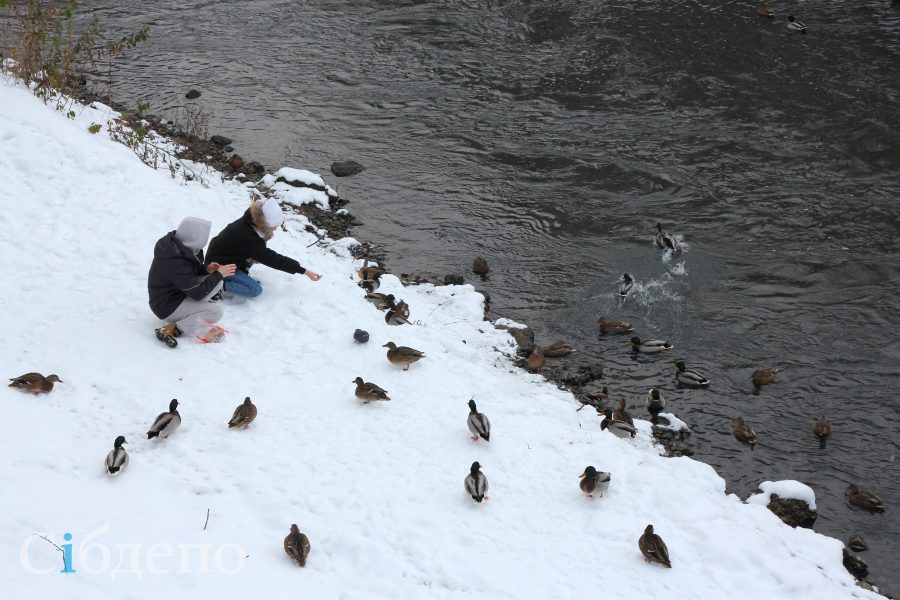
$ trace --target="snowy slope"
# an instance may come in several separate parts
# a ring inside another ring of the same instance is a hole
[[[128,149],[86,129],[107,119],[102,110],[78,108],[74,121],[46,106],[24,89],[3,79],[0,83],[0,245],[6,286],[1,365],[8,378],[29,371],[56,372],[63,381],[48,395],[37,397],[0,387],[4,419],[0,468],[0,585],[4,598],[128,598],[164,597],[379,598],[880,598],[858,587],[841,565],[842,542],[802,529],[791,530],[765,508],[724,494],[724,482],[709,466],[686,458],[664,459],[653,446],[646,421],[635,441],[627,442],[599,430],[599,422],[552,385],[511,366],[512,339],[482,320],[481,297],[470,287],[405,287],[388,275],[380,289],[409,301],[415,326],[388,327],[354,284],[359,262],[347,257],[345,244],[313,248],[302,217],[288,216],[289,233],[279,232],[270,245],[325,276],[318,283],[258,266],[252,272],[265,286],[264,296],[252,301],[225,300],[223,325],[231,331],[222,345],[183,342],[171,351],[152,336],[159,323],[147,307],[146,275],[155,241],[188,214],[211,219],[214,233],[243,212],[249,199],[245,186],[210,175],[211,187],[182,183],[143,165]],[[636,542],[649,522],[666,541],[674,565],[670,571],[643,561]],[[179,398],[183,425],[169,440],[148,441],[143,433],[172,398]],[[309,536],[313,548],[305,570],[286,558],[281,543],[293,522]],[[578,489],[578,476],[588,464],[613,474],[607,497],[587,500]],[[463,492],[463,481],[473,460],[480,461],[491,485],[490,500],[478,506]],[[422,350],[428,356],[405,372],[387,363],[382,345],[390,340]],[[102,461],[119,434],[126,436],[132,464],[120,477],[108,479]],[[472,442],[465,423],[471,396],[493,423],[492,442]],[[393,401],[362,406],[353,396],[356,375],[387,388]],[[259,416],[247,431],[229,431],[225,423],[246,395],[259,406]],[[70,532],[74,573],[60,573],[63,555],[35,532],[62,544]],[[357,326],[372,334],[366,346],[352,342]]]

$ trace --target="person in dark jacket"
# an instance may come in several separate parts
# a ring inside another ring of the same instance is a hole
[[[204,266],[203,248],[209,237],[212,222],[194,217],[186,217],[177,229],[168,233],[157,241],[148,276],[149,305],[155,315],[167,323],[156,331],[157,338],[174,348],[177,344],[176,338],[186,331],[196,334],[202,331],[202,326],[217,322],[223,315],[222,308],[208,300],[222,288],[223,278],[234,274],[237,265],[213,263]]]
[[[263,201],[254,201],[242,217],[228,225],[210,242],[206,261],[224,264],[235,263],[239,271],[224,279],[224,291],[237,295],[252,298],[259,296],[262,292],[262,285],[249,275],[249,269],[255,262],[291,274],[305,274],[311,281],[318,281],[321,276],[304,268],[296,260],[282,255],[267,247],[267,243],[284,221],[284,216],[278,201],[272,198]]]

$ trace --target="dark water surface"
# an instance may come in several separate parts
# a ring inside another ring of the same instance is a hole
[[[356,159],[369,169],[349,180],[331,180],[363,223],[353,234],[386,247],[392,271],[433,275],[468,271],[473,256],[485,255],[493,270],[483,286],[494,299],[494,314],[530,323],[543,344],[561,338],[581,348],[573,364],[598,356],[607,366],[606,386],[640,415],[648,386],[661,387],[673,411],[694,427],[690,448],[724,477],[730,490],[745,498],[762,480],[800,479],[816,490],[819,514],[815,530],[843,539],[860,532],[869,542],[870,581],[900,592],[900,484],[897,470],[900,356],[900,10],[889,1],[775,3],[776,22],[757,17],[753,2],[673,1],[388,1],[128,2],[95,0],[92,5],[112,33],[152,23],[151,39],[125,59],[115,73],[114,99],[149,101],[156,112],[175,114],[190,87],[204,92],[197,104],[211,113],[210,131],[234,138],[237,153],[276,168],[286,163],[326,174],[332,160]],[[643,336],[673,340],[676,353],[714,381],[707,391],[677,391],[669,359],[631,360],[621,338],[598,339],[593,321],[604,315],[631,321]],[[852,482],[878,493],[890,506],[885,514],[869,514],[848,506],[844,489]],[[684,237],[685,254],[665,261],[651,244],[656,220]],[[760,443],[753,452],[730,436],[731,421],[739,414],[758,428]],[[783,366],[778,382],[754,396],[749,378],[755,367]],[[835,435],[823,451],[809,430],[820,413],[834,421]],[[637,291],[621,307],[611,293],[623,271],[638,279]],[[808,35],[791,34],[783,23],[789,11],[808,25]]]

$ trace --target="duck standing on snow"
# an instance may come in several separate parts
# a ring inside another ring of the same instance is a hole
[[[771,384],[775,382],[776,375],[780,372],[780,368],[767,368],[754,371],[751,378],[754,385],[758,388],[763,385]]]
[[[658,416],[662,410],[664,410],[666,403],[659,390],[654,388],[649,390],[645,404],[646,409],[651,414],[651,423],[656,423],[658,419]]]
[[[532,372],[538,372],[543,368],[546,362],[543,350],[540,346],[535,345],[526,362],[528,370]]]
[[[373,383],[363,381],[362,377],[358,377],[352,382],[357,384],[355,392],[356,398],[362,400],[365,404],[374,401],[390,401],[386,391]]]
[[[246,428],[257,417],[257,408],[252,402],[250,397],[245,397],[245,400],[235,410],[232,417],[228,423],[228,428]]]
[[[788,17],[787,28],[793,31],[797,31],[802,34],[806,34],[807,29],[805,25],[799,21],[796,20],[792,14]]]
[[[638,337],[632,337],[627,343],[631,344],[631,349],[632,353],[656,353],[665,352],[673,348],[673,345],[667,341],[654,339],[643,341]]]
[[[385,322],[389,325],[394,325],[396,326],[409,323],[410,310],[408,304],[402,300],[396,303],[392,302],[388,302],[388,310],[385,316]]]
[[[369,266],[368,261],[368,256],[364,256],[364,264],[358,271],[359,280],[376,280],[384,273],[376,266]]]
[[[613,420],[618,421],[624,422],[633,427],[634,427],[634,422],[632,416],[627,412],[626,408],[626,404],[624,399],[620,399],[617,404],[617,406],[613,414]]]
[[[559,357],[566,356],[577,351],[577,350],[568,344],[560,341],[557,341],[548,346],[542,348],[542,351],[545,357]]]
[[[587,466],[580,476],[581,480],[579,485],[581,490],[589,497],[593,497],[593,493],[599,493],[601,497],[607,490],[609,486],[611,478],[611,474],[604,472],[599,472],[592,466]]]
[[[425,357],[424,353],[410,347],[402,346],[398,346],[393,342],[390,341],[382,346],[388,348],[386,356],[388,360],[391,364],[404,366],[403,370],[407,371],[410,365]]]
[[[747,443],[753,446],[757,443],[757,435],[754,429],[744,421],[743,417],[739,416],[734,422],[733,427],[733,434],[735,438],[742,442]]]
[[[655,533],[652,524],[648,524],[639,540],[639,547],[641,552],[645,559],[652,563],[656,563],[668,568],[672,567],[667,547],[661,537]]]
[[[179,403],[177,399],[173,399],[170,403],[168,412],[164,412],[157,416],[147,434],[148,439],[158,438],[159,437],[166,438],[174,432],[181,424],[181,418],[177,408]]]
[[[467,426],[472,434],[472,440],[476,441],[481,438],[488,442],[490,441],[490,431],[491,427],[489,419],[483,414],[478,412],[475,404],[474,399],[469,399],[468,404],[470,411],[467,420]]]
[[[121,446],[127,442],[125,437],[120,435],[114,440],[114,448],[108,454],[106,458],[105,465],[107,474],[111,476],[115,476],[121,473],[127,467],[129,460],[128,454]]]
[[[488,482],[484,474],[480,472],[481,465],[476,461],[471,465],[469,475],[467,475],[464,481],[464,486],[467,493],[472,497],[474,501],[479,503],[489,498],[485,495],[489,488]]]
[[[284,538],[284,550],[289,557],[301,567],[305,567],[307,558],[310,551],[310,544],[306,535],[300,532],[297,524],[292,524],[290,533]]]
[[[877,496],[869,491],[861,490],[856,485],[848,485],[848,491],[849,499],[851,504],[864,509],[872,511],[884,511],[886,507],[885,502]]]
[[[697,371],[693,369],[687,369],[684,361],[677,361],[673,363],[677,369],[676,375],[675,375],[677,382],[681,385],[691,387],[707,387],[710,383],[708,379]]]
[[[672,252],[676,252],[680,249],[678,243],[674,236],[669,233],[664,231],[660,223],[656,223],[657,233],[655,239],[656,244],[659,248],[671,250]]]
[[[11,383],[8,386],[22,391],[37,394],[50,392],[53,388],[54,382],[62,382],[56,374],[51,374],[45,377],[41,373],[33,372],[9,379]]]
[[[629,274],[625,273],[617,289],[617,295],[621,297],[626,297],[630,293],[634,286],[634,282]]]
[[[371,292],[365,295],[365,299],[381,310],[389,309],[395,302],[395,297],[391,294],[386,294]]]
[[[605,417],[601,422],[601,430],[608,430],[617,437],[625,439],[626,438],[634,438],[636,434],[636,428],[625,421],[615,420],[613,417],[613,411],[610,409],[605,409]]]
[[[597,325],[602,335],[611,334],[626,334],[633,331],[633,327],[628,323],[615,320],[601,318],[597,320]]]

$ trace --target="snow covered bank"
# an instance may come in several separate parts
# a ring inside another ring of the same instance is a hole
[[[188,214],[212,220],[214,233],[243,212],[250,197],[246,186],[210,174],[208,189],[147,168],[126,148],[87,128],[106,121],[102,111],[78,108],[74,121],[47,107],[20,86],[0,84],[0,193],[6,308],[2,315],[4,369],[9,377],[29,371],[55,372],[63,381],[49,395],[33,396],[0,387],[6,425],[1,447],[0,587],[6,598],[287,597],[324,598],[720,598],[880,598],[857,587],[842,565],[842,543],[809,530],[788,528],[766,509],[724,494],[724,481],[702,462],[659,457],[644,421],[635,440],[627,442],[599,429],[599,418],[575,415],[573,399],[539,377],[511,367],[512,337],[482,321],[482,297],[469,286],[402,286],[395,276],[384,276],[381,290],[408,301],[414,326],[389,327],[355,284],[359,262],[348,257],[347,243],[315,247],[302,217],[288,216],[288,233],[278,232],[270,245],[324,276],[319,283],[256,266],[252,272],[266,288],[256,301],[225,300],[226,342],[214,346],[185,341],[171,351],[154,338],[157,322],[147,306],[146,277],[155,241]],[[674,568],[667,570],[644,562],[636,542],[649,522],[668,545]],[[169,440],[148,441],[143,432],[175,397],[184,423]],[[285,556],[281,542],[294,522],[309,536],[312,550],[305,570]],[[132,463],[118,479],[107,479],[102,464],[117,435],[126,436]],[[613,475],[605,497],[588,500],[580,491],[578,476],[588,464]],[[476,459],[490,482],[489,502],[476,506],[463,492],[463,479]],[[493,424],[490,444],[471,441],[465,422],[472,396]],[[387,340],[422,350],[427,356],[404,373],[384,359]],[[358,375],[387,389],[393,401],[360,405],[351,382]],[[225,423],[246,395],[259,407],[259,417],[246,431],[230,431]],[[34,533],[70,546],[68,570],[59,551]],[[351,338],[355,327],[369,331],[372,341],[360,346]]]

